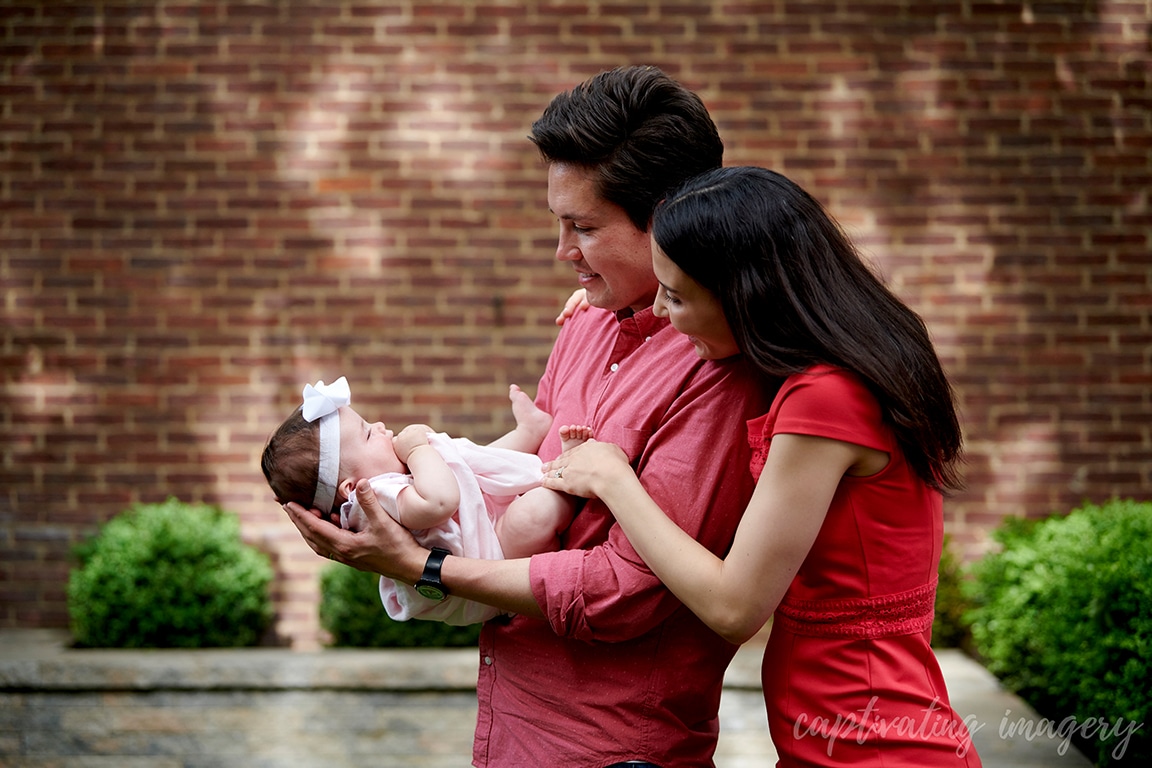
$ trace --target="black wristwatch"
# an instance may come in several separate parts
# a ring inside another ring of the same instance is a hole
[[[421,577],[415,584],[416,591],[422,596],[431,600],[440,601],[444,600],[449,594],[448,590],[441,581],[441,568],[444,558],[451,553],[447,550],[439,547],[433,547],[430,552]]]

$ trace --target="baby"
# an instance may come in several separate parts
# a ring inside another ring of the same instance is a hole
[[[272,435],[262,455],[263,472],[279,503],[295,502],[319,510],[346,529],[361,530],[367,521],[355,498],[355,483],[366,476],[385,511],[413,532],[422,545],[441,547],[456,555],[489,559],[516,558],[555,549],[575,510],[575,499],[541,487],[542,463],[535,454],[551,426],[551,416],[535,407],[530,398],[515,385],[509,388],[516,428],[486,447],[462,438],[451,438],[420,424],[409,425],[396,435],[381,422],[369,423],[350,407],[351,394],[345,376],[328,386],[323,381],[304,387],[304,401]],[[381,598],[391,619],[419,618],[461,625],[485,621],[501,611],[453,596],[438,602],[421,596],[409,585],[381,578]],[[589,426],[561,427],[565,450],[592,437]]]

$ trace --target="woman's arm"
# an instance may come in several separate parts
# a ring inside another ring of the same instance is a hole
[[[609,506],[634,548],[670,591],[711,628],[730,642],[741,643],[755,635],[775,610],[817,536],[842,475],[863,458],[865,449],[849,443],[799,435],[775,435],[766,465],[740,524],[727,557],[719,559],[682,530],[654,503],[636,477],[619,447],[591,440],[546,465],[545,487],[564,492],[598,497]]]
[[[420,530],[438,525],[449,519],[458,508],[460,503],[459,485],[451,469],[437,451],[427,442],[430,429],[425,425],[415,424],[407,426],[393,438],[397,456],[408,468],[413,480],[412,486],[401,491],[397,499],[400,522],[410,530]]]
[[[412,585],[421,577],[429,551],[418,544],[409,531],[392,519],[381,507],[368,480],[359,480],[356,490],[358,502],[364,511],[367,521],[363,530],[358,532],[345,530],[323,519],[320,512],[291,503],[283,507],[309,546],[318,554],[358,569],[379,574]],[[447,557],[442,568],[442,579],[450,593],[523,615],[543,619],[543,614],[533,595],[528,576],[529,559],[494,561]]]

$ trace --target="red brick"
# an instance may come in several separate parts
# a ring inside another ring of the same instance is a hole
[[[228,500],[251,531],[281,519],[257,473],[242,466],[296,399],[303,380],[361,372],[360,401],[398,418],[488,439],[509,427],[505,374],[532,388],[556,332],[551,320],[573,283],[554,257],[555,223],[546,210],[544,173],[525,133],[551,96],[605,67],[631,60],[660,64],[701,92],[721,129],[729,163],[767,164],[791,175],[830,208],[913,307],[925,314],[965,406],[970,491],[948,504],[948,526],[965,555],[979,554],[989,528],[1006,514],[1042,515],[1067,503],[1152,493],[1148,443],[1152,285],[1145,189],[1152,187],[1152,142],[1145,77],[1135,65],[1147,24],[1142,3],[1113,4],[1090,24],[1071,3],[1021,8],[988,1],[959,13],[953,3],[614,3],[596,7],[574,0],[525,9],[503,3],[239,4],[166,6],[162,22],[122,4],[74,18],[83,8],[30,2],[34,16],[7,18],[0,47],[18,64],[0,91],[8,156],[0,158],[0,275],[6,298],[3,365],[10,383],[0,420],[11,426],[15,466],[33,470],[4,476],[7,500],[36,506],[70,542],[133,502],[169,496]],[[6,571],[1,623],[62,625],[62,545],[43,543],[19,572]],[[316,560],[289,526],[268,542],[278,557],[280,627],[302,645],[315,641]],[[1061,484],[1081,466],[1089,468],[1075,495]],[[1019,432],[1033,427],[1030,454],[1019,454]]]

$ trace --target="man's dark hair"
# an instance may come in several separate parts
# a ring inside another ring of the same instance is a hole
[[[639,230],[647,230],[653,209],[667,192],[695,175],[722,166],[723,144],[702,99],[654,66],[634,66],[602,72],[571,90],[556,96],[533,126],[530,136],[547,163],[568,163],[594,169],[598,176],[600,197],[622,208]]]

